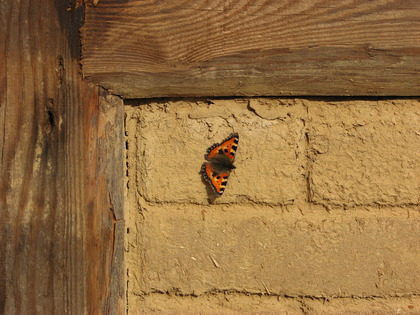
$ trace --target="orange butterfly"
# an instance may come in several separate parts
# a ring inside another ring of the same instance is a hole
[[[236,169],[233,164],[239,140],[239,134],[234,133],[220,143],[217,143],[208,148],[205,155],[205,159],[209,162],[204,162],[200,172],[203,176],[205,180],[209,182],[215,193],[219,198],[223,193],[227,184],[227,180],[232,169]]]

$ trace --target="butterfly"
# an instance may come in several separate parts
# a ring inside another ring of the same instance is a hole
[[[217,143],[208,148],[204,158],[209,162],[204,162],[200,172],[208,183],[209,183],[218,198],[223,194],[226,187],[228,178],[231,170],[236,168],[233,164],[239,140],[239,136],[237,133],[233,133],[220,143]]]

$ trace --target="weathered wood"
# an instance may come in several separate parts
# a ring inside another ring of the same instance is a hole
[[[284,95],[420,95],[420,75],[418,68],[420,61],[420,1],[386,0],[336,0],[332,1],[318,0],[277,1],[247,0],[230,2],[222,1],[183,1],[179,0],[125,1],[100,0],[96,6],[87,7],[85,24],[83,28],[83,71],[85,76],[127,98],[175,96]]]
[[[98,87],[82,82],[79,65],[80,48],[78,34],[78,28],[83,14],[82,7],[68,6],[68,2],[49,0],[39,5],[28,0],[0,2],[0,140],[0,203],[2,218],[0,261],[0,314],[75,314],[122,313],[124,309],[122,283],[116,283],[114,273],[122,274],[122,265],[114,265],[122,258],[121,239],[116,232],[122,222],[120,196],[114,197],[122,191],[123,161],[115,161],[115,170],[109,167],[110,163],[121,156],[118,140],[112,149],[102,146],[120,133],[122,126],[120,109],[106,110],[99,106]]]
[[[93,146],[97,148],[97,156],[92,158],[92,165],[98,165],[95,169],[91,169],[92,178],[97,184],[99,179],[100,186],[96,187],[101,189],[99,196],[109,202],[108,209],[103,209],[92,219],[92,224],[96,226],[96,219],[104,222],[102,227],[105,238],[99,239],[100,244],[105,241],[105,245],[110,246],[111,251],[106,254],[107,267],[96,264],[94,272],[91,276],[93,288],[98,284],[103,285],[103,289],[95,291],[96,297],[91,300],[98,301],[104,298],[102,305],[104,305],[103,311],[108,314],[125,313],[125,292],[126,284],[123,259],[124,253],[124,232],[123,210],[124,182],[123,182],[125,162],[124,147],[124,115],[123,102],[121,98],[111,95],[102,90],[99,100],[97,123],[91,124],[92,129],[97,131],[97,136],[92,138],[97,141]],[[102,246],[97,246],[95,256],[99,257],[104,254]],[[92,185],[92,191],[95,196],[98,192]],[[108,276],[103,279],[104,267]],[[108,215],[104,221],[104,213],[108,210]]]

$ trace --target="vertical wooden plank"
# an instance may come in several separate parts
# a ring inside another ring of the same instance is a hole
[[[0,203],[3,225],[0,237],[0,313],[11,314],[48,314],[67,313],[72,314],[123,313],[123,295],[120,282],[114,274],[121,274],[122,252],[115,238],[116,227],[123,223],[122,216],[116,215],[119,204],[114,201],[118,198],[109,194],[111,189],[117,195],[122,188],[122,166],[111,169],[110,163],[121,156],[102,147],[110,135],[118,134],[122,124],[108,123],[120,119],[121,103],[115,103],[118,110],[108,111],[105,115],[99,106],[98,87],[82,82],[79,65],[80,49],[78,31],[83,14],[83,7],[76,7],[75,3],[56,0],[43,1],[42,5],[28,0],[14,1],[0,0],[0,43],[0,79]],[[102,130],[100,123],[104,119],[108,122]]]
[[[125,308],[124,297],[123,250],[123,231],[124,227],[123,214],[123,206],[124,138],[123,127],[124,113],[122,100],[116,96],[108,95],[104,90],[100,90],[99,102],[96,102],[94,107],[89,108],[89,115],[85,115],[88,136],[86,140],[85,160],[87,161],[87,172],[86,177],[88,181],[86,192],[89,200],[88,207],[89,213],[87,226],[93,233],[88,232],[89,254],[92,258],[97,257],[100,261],[90,260],[88,284],[90,297],[90,301],[95,302],[102,306],[100,313],[112,314],[123,313]],[[90,304],[88,314],[96,313],[98,305]]]
[[[125,164],[124,125],[124,111],[122,99],[116,96],[108,95],[103,89],[99,101],[99,114],[100,112],[99,127],[98,146],[104,161],[100,164],[103,168],[104,178],[110,202],[110,210],[112,217],[112,234],[110,248],[112,248],[112,252],[109,258],[110,266],[108,269],[111,273],[107,278],[108,284],[106,287],[108,291],[105,307],[108,314],[125,313],[125,294],[126,282],[123,262],[124,248],[124,236],[125,230],[123,216],[124,193],[123,182]],[[99,269],[98,277],[102,277],[102,270]],[[97,283],[94,280],[93,286]]]

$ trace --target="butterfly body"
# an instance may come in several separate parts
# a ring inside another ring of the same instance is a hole
[[[205,159],[209,162],[206,162],[202,165],[201,172],[205,180],[209,182],[216,195],[221,197],[226,187],[228,178],[232,169],[236,169],[233,164],[239,140],[239,134],[234,133],[220,143],[217,143],[207,149]]]

